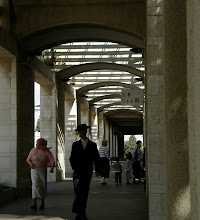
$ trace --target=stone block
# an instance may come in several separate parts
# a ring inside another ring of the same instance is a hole
[[[11,103],[10,94],[5,94],[1,92],[0,97],[0,104],[10,104]]]
[[[11,141],[10,144],[10,150],[12,153],[16,153],[17,151],[17,145],[16,141]]]
[[[147,45],[150,46],[158,46],[162,44],[163,38],[161,37],[147,37]]]
[[[163,16],[159,16],[158,27],[158,34],[161,38],[163,35],[164,28],[163,25]]]
[[[16,94],[11,94],[11,103],[12,105],[16,105],[17,104],[16,99],[16,97],[17,99]]]
[[[164,132],[164,130],[163,125],[151,126],[150,124],[149,129],[149,135],[154,134],[163,134]]]
[[[157,184],[150,184],[150,189],[149,189],[152,194],[164,194],[166,189],[165,190],[165,185]]]
[[[159,183],[160,177],[160,165],[158,164],[149,164],[149,180],[151,184],[155,184]]]
[[[16,121],[17,119],[17,110],[15,109],[11,109],[11,119],[12,121]]]
[[[154,194],[150,192],[152,191],[149,191],[149,192],[151,196],[149,198],[149,215],[155,215],[157,216],[161,214],[161,208],[160,204],[161,204],[160,194]]]
[[[158,24],[159,26],[159,16],[148,16],[147,23],[147,35],[150,37],[159,37]]]
[[[166,207],[166,195],[164,194],[159,195],[161,196],[161,214],[164,216],[166,216],[166,211],[165,213]]]
[[[52,116],[52,111],[50,110],[45,109],[43,112],[44,114],[44,118],[51,118]]]
[[[0,140],[0,153],[5,152],[10,152],[10,141],[8,141],[4,140],[6,141]]]
[[[11,85],[10,78],[8,78],[0,77],[0,88],[3,89],[7,89],[11,87]]]
[[[9,112],[12,112],[8,109],[6,110],[0,110],[0,124],[9,124],[11,119],[11,113]]]
[[[11,87],[12,89],[16,89],[16,78],[11,78]]]
[[[148,67],[153,67],[151,66],[155,67],[160,65],[159,54],[159,47],[156,45],[151,45],[153,46],[148,46],[147,49],[147,63]]]
[[[43,125],[45,130],[51,129],[48,131],[51,131],[52,125],[52,121],[50,120],[45,120],[44,122],[43,120]]]
[[[151,105],[153,106],[149,106],[149,109],[147,115],[148,113],[148,121],[149,125],[154,126],[154,125],[156,126],[160,124],[160,106],[158,105]]]
[[[163,5],[163,0],[148,0],[146,2],[147,6],[147,10],[149,7],[162,7]]]
[[[163,81],[161,77],[156,75],[150,75],[148,78],[148,85],[152,85],[148,87],[148,95],[150,95],[159,96],[160,94],[161,91],[162,93],[162,89],[161,85],[162,81]]]
[[[10,126],[6,125],[2,125],[1,123],[0,128],[0,136],[9,137],[10,137],[11,133],[10,128]]]
[[[147,16],[159,16],[163,15],[163,7],[155,6],[151,7],[148,7],[147,12]]]
[[[154,153],[153,152],[150,156],[149,154],[149,161],[150,163],[159,164],[163,164],[164,162],[164,154],[162,152],[158,151]]]
[[[5,157],[1,156],[0,159],[0,171],[3,172],[10,172],[10,167],[11,169],[10,165],[10,162],[11,158],[9,157]]]
[[[16,157],[12,157],[10,161],[10,164],[11,172],[16,172],[17,162]]]
[[[17,125],[11,125],[11,136],[17,136]]]

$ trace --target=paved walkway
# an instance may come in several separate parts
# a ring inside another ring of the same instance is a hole
[[[123,174],[123,181],[122,185],[116,186],[114,182],[114,176],[113,172],[107,182],[107,185],[100,185],[100,177],[92,179],[89,196],[87,208],[87,215],[89,220],[147,220],[147,201],[144,190],[144,184],[126,185],[125,182],[125,171]],[[46,202],[46,208],[43,210],[38,210],[36,211],[30,210],[31,202],[31,198],[19,199],[6,205],[0,207],[0,219],[18,219],[41,220],[50,220],[54,219],[59,220],[59,219],[74,220],[75,214],[71,213],[71,208],[73,200],[73,184],[72,180],[67,180],[62,182],[52,183],[48,183],[47,197]]]

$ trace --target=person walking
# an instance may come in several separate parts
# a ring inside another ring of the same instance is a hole
[[[102,178],[101,184],[103,185],[106,185],[107,183],[105,181],[106,178],[109,178],[110,167],[109,162],[109,154],[107,144],[107,140],[103,140],[102,142],[102,146],[99,148],[100,162],[100,171],[101,169],[100,173]]]
[[[72,168],[74,172],[73,174],[74,188],[75,197],[74,200],[72,210],[73,213],[77,213],[75,220],[86,220],[88,219],[86,215],[86,208],[89,190],[91,180],[93,172],[93,163],[95,166],[96,176],[99,176],[99,164],[100,158],[96,143],[95,143],[91,141],[86,137],[88,126],[85,124],[81,124],[77,126],[76,130],[77,134],[80,138],[80,140],[73,143],[72,145],[72,149],[70,159],[70,163]]]
[[[114,165],[111,160],[111,166],[114,168],[115,172],[115,181],[116,185],[120,184],[121,186],[122,180],[121,176],[122,172],[122,166],[120,162],[119,163],[119,159],[117,156],[116,161]]]
[[[55,160],[53,155],[47,146],[47,142],[45,139],[41,138],[37,140],[36,144],[36,148],[33,148],[30,152],[27,158],[27,162],[30,166],[31,170],[32,190],[32,198],[33,204],[31,207],[31,209],[37,210],[37,199],[41,199],[41,205],[38,209],[44,209],[46,192],[47,184],[47,167],[50,167],[50,173],[53,173],[53,171],[55,164]]]
[[[133,183],[136,183],[135,179],[137,178],[138,179],[138,183],[139,183],[142,181],[140,180],[142,169],[141,165],[143,157],[143,153],[141,149],[142,143],[139,139],[136,143],[136,145],[133,149],[132,153],[133,161],[133,167],[132,165],[134,178],[133,181]]]

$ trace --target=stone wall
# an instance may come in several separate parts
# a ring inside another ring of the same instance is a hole
[[[149,219],[165,219],[165,168],[164,145],[164,102],[163,79],[163,68],[162,64],[163,58],[163,1],[147,0],[147,24],[146,47],[146,88],[145,95],[146,93],[145,114],[145,124],[146,134],[145,141],[146,139],[147,162],[148,160],[147,174],[149,206]]]
[[[188,136],[189,156],[190,178],[191,207],[191,219],[200,219],[200,194],[199,190],[200,182],[200,150],[199,146],[200,140],[199,130],[200,126],[199,114],[200,110],[200,101],[199,97],[200,91],[200,83],[199,79],[200,61],[199,63],[200,57],[200,28],[199,30],[200,22],[199,17],[200,5],[200,1],[188,1],[186,9],[187,9],[187,71],[188,69],[187,77],[188,93],[187,97],[188,107],[187,105],[188,111]]]
[[[17,121],[16,112],[17,108],[16,97],[16,60],[14,56],[5,51],[0,46],[0,182],[8,181],[9,185],[16,187],[17,175]]]

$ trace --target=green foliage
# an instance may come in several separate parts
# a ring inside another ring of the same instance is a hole
[[[8,181],[3,181],[5,182],[0,182],[0,191],[10,188],[9,183]]]
[[[126,157],[126,156],[130,151],[131,153],[133,149],[136,145],[136,141],[137,141],[135,136],[133,135],[130,136],[128,141],[125,141],[124,146],[124,157]]]
[[[40,116],[37,121],[37,123],[35,131],[40,132]]]

